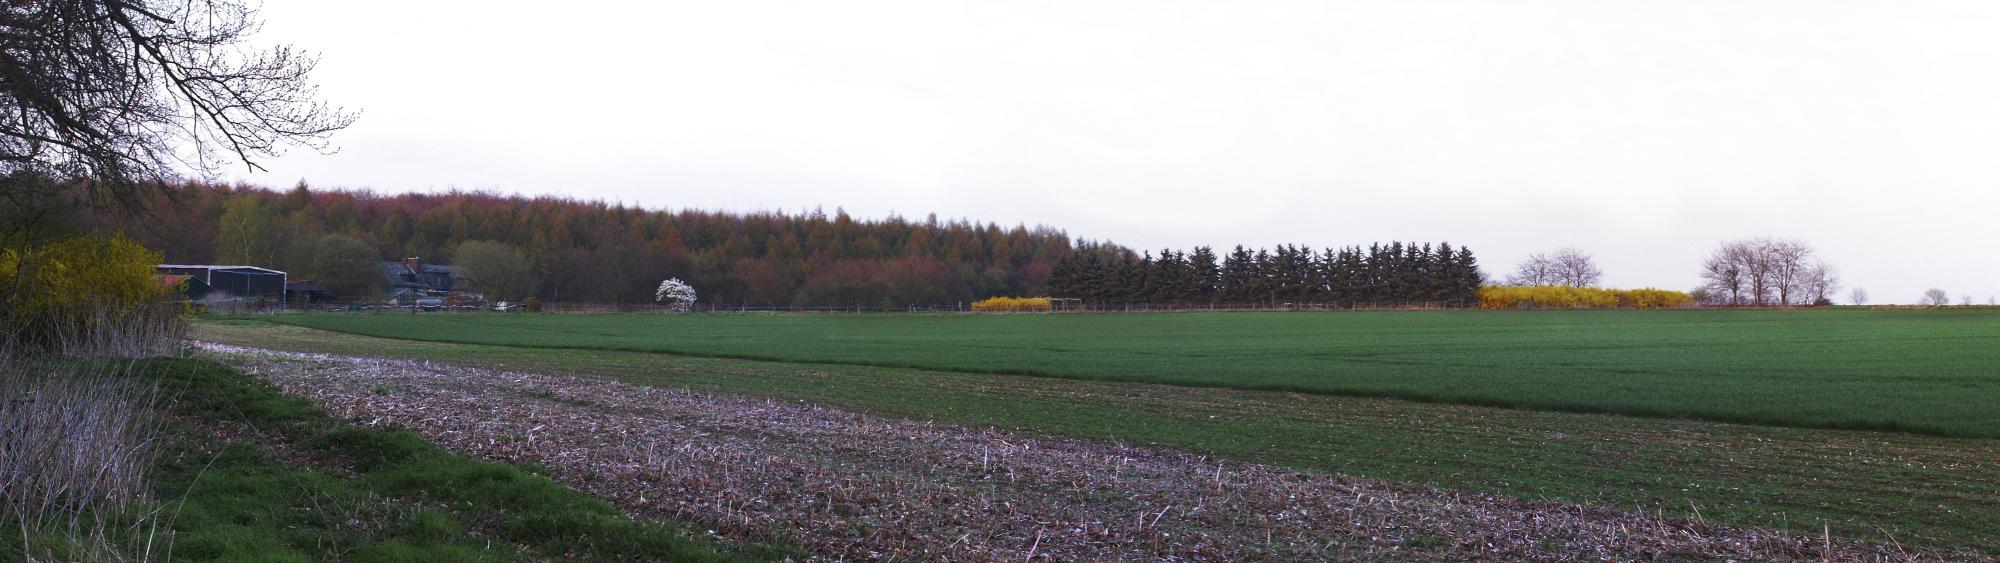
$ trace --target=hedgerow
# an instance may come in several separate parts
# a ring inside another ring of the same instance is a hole
[[[1674,308],[1688,306],[1694,303],[1694,298],[1685,292],[1647,288],[1629,290],[1543,285],[1530,286],[1485,286],[1480,289],[1479,300],[1481,309],[1609,309],[1613,308],[1646,309]]]
[[[974,312],[1032,312],[1047,311],[1051,309],[1051,300],[1044,298],[1003,297],[992,297],[974,302],[971,306]]]

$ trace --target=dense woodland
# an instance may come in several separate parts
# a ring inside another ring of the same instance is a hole
[[[314,190],[302,185],[285,191],[189,184],[160,193],[149,206],[156,216],[140,223],[87,214],[83,228],[122,229],[173,262],[250,264],[278,268],[303,279],[328,280],[361,271],[369,274],[333,286],[361,295],[375,272],[355,264],[417,256],[430,263],[453,264],[459,252],[495,249],[493,244],[525,258],[532,280],[522,287],[544,301],[649,304],[661,279],[677,276],[694,286],[705,303],[758,306],[863,306],[948,304],[996,295],[1033,294],[1042,288],[1052,267],[1072,249],[1068,235],[1055,229],[926,219],[857,220],[844,213],[661,211],[595,201],[468,192],[387,195],[361,191]]]
[[[1397,242],[1314,251],[1310,246],[1281,245],[1271,250],[1249,250],[1239,246],[1220,258],[1209,246],[1186,251],[1164,249],[1156,256],[1149,252],[1136,255],[1124,248],[1086,243],[1056,263],[1048,285],[1050,295],[1079,299],[1096,306],[1148,305],[1170,307],[1224,305],[1248,306],[1393,307],[1471,307],[1479,305],[1478,291],[1484,280],[1475,256],[1467,247]]]
[[[650,303],[662,278],[681,278],[694,286],[704,303],[752,306],[887,306],[951,304],[995,296],[1034,295],[1074,298],[1095,306],[1272,306],[1295,302],[1334,306],[1475,306],[1482,277],[1469,249],[1411,242],[1316,251],[1292,245],[1217,254],[1207,247],[1142,254],[1108,242],[1077,241],[1058,229],[937,220],[857,220],[838,210],[832,213],[660,211],[595,201],[468,192],[386,195],[363,191],[315,190],[303,185],[287,190],[188,184],[160,192],[149,205],[155,218],[140,223],[87,212],[79,219],[83,228],[124,231],[173,262],[246,264],[276,268],[360,296],[377,289],[373,261],[417,256],[429,263],[475,265],[473,273],[515,271],[474,281],[497,300],[533,296],[549,302]]]

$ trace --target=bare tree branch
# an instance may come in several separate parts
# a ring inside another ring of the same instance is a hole
[[[140,212],[145,190],[185,174],[212,175],[226,162],[239,162],[251,170],[261,170],[260,160],[276,157],[293,145],[327,151],[329,135],[350,125],[357,115],[319,101],[317,88],[306,79],[318,61],[286,44],[255,50],[248,42],[259,26],[256,9],[242,0],[17,0],[0,4],[0,192],[15,192],[36,184],[28,176],[83,182],[90,205]]]

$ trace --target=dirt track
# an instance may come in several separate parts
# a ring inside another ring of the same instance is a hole
[[[359,423],[406,425],[446,448],[475,457],[548,466],[559,480],[611,500],[635,514],[670,516],[704,524],[721,536],[742,540],[781,537],[833,559],[1070,560],[1407,559],[1854,559],[1958,558],[1964,555],[1907,553],[1896,546],[1715,526],[1612,509],[1475,494],[1228,462],[1182,453],[874,417],[813,406],[636,386],[589,378],[505,372],[409,361],[274,352],[204,344],[218,356]]]

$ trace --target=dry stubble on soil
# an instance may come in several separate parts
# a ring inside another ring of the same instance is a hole
[[[1728,528],[1607,508],[1472,494],[1228,462],[1176,452],[873,417],[814,406],[635,386],[587,378],[496,371],[411,361],[276,352],[208,345],[221,358],[363,424],[408,426],[447,449],[482,458],[547,466],[556,478],[640,514],[674,516],[703,523],[734,540],[786,538],[831,558],[980,560],[1409,558],[1432,559],[1599,559],[1603,558],[1854,559],[1956,558],[1962,554],[1911,553],[1897,546],[1753,529]]]

